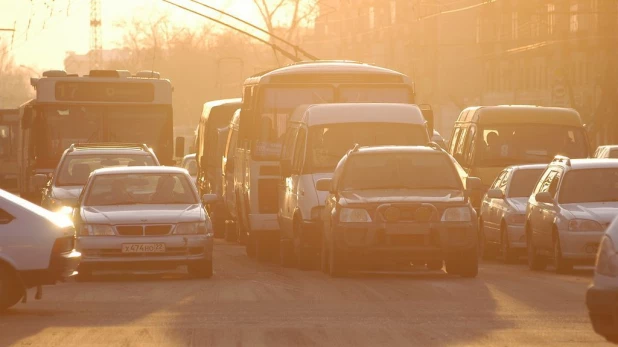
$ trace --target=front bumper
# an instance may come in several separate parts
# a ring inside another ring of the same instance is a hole
[[[563,258],[572,260],[583,263],[592,265],[595,261],[599,244],[604,234],[602,231],[596,232],[577,232],[560,230],[559,232],[561,249]]]
[[[524,225],[507,225],[508,238],[509,244],[510,249],[526,249],[527,245],[525,233],[525,229]]]
[[[123,268],[134,266],[138,267],[149,264],[155,267],[171,267],[188,264],[206,259],[212,259],[213,241],[212,236],[200,235],[167,235],[165,236],[148,237],[140,236],[133,237],[117,236],[83,236],[77,238],[77,248],[82,254],[82,265],[90,267]],[[159,253],[123,253],[122,244],[165,244],[165,252]]]
[[[596,333],[605,337],[613,336],[614,340],[618,338],[618,288],[608,289],[602,289],[594,286],[590,286],[586,295],[586,302],[589,312],[591,322]]]

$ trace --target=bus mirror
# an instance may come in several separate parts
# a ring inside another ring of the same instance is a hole
[[[21,122],[21,128],[24,129],[29,129],[31,125],[33,120],[33,116],[32,109],[31,107],[28,107],[24,108],[22,117]]]
[[[433,111],[430,105],[425,104],[423,105],[419,105],[420,108],[423,116],[425,119],[427,123],[427,130],[430,137],[430,139],[433,135],[434,127],[434,116]]]
[[[176,138],[175,149],[175,156],[179,158],[185,157],[184,156],[185,137],[178,137]]]

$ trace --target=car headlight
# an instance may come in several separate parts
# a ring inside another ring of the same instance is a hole
[[[471,221],[471,215],[469,207],[465,206],[466,207],[458,207],[448,208],[444,211],[442,216],[441,221],[446,222],[467,222]]]
[[[69,206],[62,206],[61,208],[57,210],[57,212],[63,214],[67,215],[71,215],[73,211],[73,208]]]
[[[606,234],[603,238],[599,247],[599,250],[597,254],[597,259],[596,263],[595,272],[601,275],[612,277],[618,277],[618,254],[615,249],[612,241]]]
[[[186,223],[179,223],[174,230],[173,234],[180,235],[188,235],[207,234],[209,229],[208,224],[204,221],[200,222]]]
[[[521,225],[525,224],[525,220],[526,218],[525,214],[511,214],[507,216],[506,220],[507,224],[512,225]]]
[[[111,236],[115,235],[114,231],[111,225],[87,224],[83,224],[85,225],[81,225],[79,233],[80,236]]]
[[[369,214],[365,209],[348,208],[344,208],[340,211],[339,218],[340,223],[341,222],[373,222]]]
[[[604,229],[599,222],[593,220],[583,219],[571,219],[568,223],[568,231],[603,231]]]

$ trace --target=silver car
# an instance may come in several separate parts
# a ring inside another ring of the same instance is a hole
[[[83,258],[79,271],[81,279],[87,278],[93,270],[106,269],[114,270],[147,269],[168,269],[187,264],[189,273],[193,276],[207,278],[213,274],[212,255],[213,244],[212,225],[188,173],[185,169],[170,167],[146,167],[105,168],[93,171],[86,184],[73,214],[77,232],[77,249],[81,250]]]
[[[515,261],[520,254],[526,250],[526,241],[524,229],[526,206],[531,193],[547,165],[543,164],[533,164],[531,165],[520,165],[507,167],[497,176],[484,197],[481,203],[479,227],[480,233],[481,252],[486,260],[492,258],[500,251],[505,262],[509,263]]]
[[[608,225],[618,214],[618,159],[571,159],[557,155],[544,172],[529,199],[526,211],[526,237],[528,249],[528,261],[530,270],[539,270],[545,268],[548,258],[552,260],[557,273],[567,272],[574,265],[593,265],[599,244]]]

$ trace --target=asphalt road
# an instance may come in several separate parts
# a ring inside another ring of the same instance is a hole
[[[182,271],[164,274],[102,275],[87,283],[65,283],[46,288],[43,300],[19,305],[0,316],[0,346],[250,346],[560,346],[581,346],[606,345],[603,339],[594,334],[587,315],[584,300],[585,290],[591,279],[591,271],[581,271],[568,275],[557,275],[550,272],[533,273],[523,265],[503,265],[497,262],[483,264],[477,279],[464,279],[439,272],[418,271],[410,274],[358,274],[344,279],[332,279],[319,272],[306,272],[248,260],[241,246],[218,242],[216,246],[215,275],[209,280],[188,279]]]

